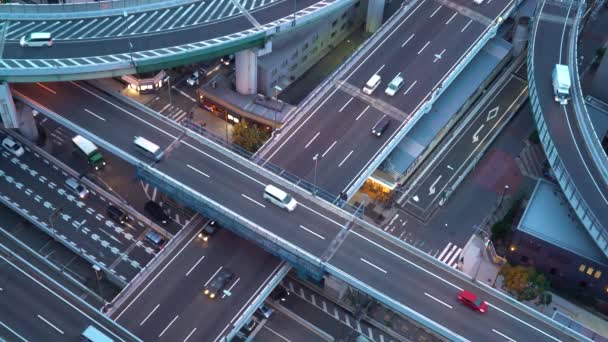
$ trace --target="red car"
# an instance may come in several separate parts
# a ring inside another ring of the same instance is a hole
[[[487,312],[487,303],[479,298],[474,294],[463,289],[458,295],[458,299],[465,305],[471,308],[476,311],[483,313]]]

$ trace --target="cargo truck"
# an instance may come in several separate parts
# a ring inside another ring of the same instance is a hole
[[[553,71],[552,76],[553,87],[554,93],[554,97],[555,101],[561,104],[567,104],[570,98],[570,93],[569,95],[571,84],[569,70],[567,65],[556,64]]]
[[[103,168],[106,164],[105,160],[96,145],[95,145],[90,141],[79,135],[77,135],[71,140],[74,144],[87,158],[89,164],[97,171]]]

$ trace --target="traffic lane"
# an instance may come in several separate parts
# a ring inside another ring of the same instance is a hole
[[[9,173],[16,179],[32,187],[21,192],[12,192],[14,198],[21,198],[24,204],[28,201],[30,205],[43,202],[37,200],[31,201],[31,195],[37,195],[49,202],[52,206],[44,210],[38,205],[38,214],[41,209],[48,218],[42,215],[42,219],[51,223],[51,228],[56,229],[66,224],[72,225],[77,230],[65,229],[61,230],[62,234],[71,235],[74,242],[82,242],[82,233],[87,234],[87,230],[100,233],[99,244],[109,243],[112,253],[118,258],[118,252],[122,253],[135,242],[134,236],[143,235],[143,229],[139,230],[131,226],[131,230],[119,225],[106,217],[107,199],[92,191],[85,200],[77,199],[65,186],[66,173],[45,159],[41,155],[28,151],[18,161],[4,164],[4,171]],[[129,259],[133,259],[133,253],[138,257],[134,260],[130,260],[135,264],[135,272],[146,264],[155,254],[149,245],[138,243],[129,255]],[[22,172],[27,170],[39,172],[36,176],[29,172]],[[46,181],[41,181],[41,177],[45,177]],[[130,277],[135,275],[130,270]],[[41,187],[40,183],[48,185]],[[3,150],[2,157],[6,156]],[[83,231],[78,231],[82,227]],[[119,250],[114,250],[118,246]]]
[[[48,108],[57,114],[66,118],[95,135],[104,136],[104,140],[109,141],[115,146],[136,156],[140,156],[132,141],[136,135],[146,137],[164,149],[178,137],[181,133],[179,129],[159,119],[120,102],[108,95],[90,88],[82,83],[68,82],[57,83],[31,84],[22,83],[11,85],[24,95]]]
[[[355,227],[331,260],[330,263],[398,301],[453,331],[471,340],[491,340],[497,338],[497,334],[493,329],[518,341],[534,340],[543,341],[554,341],[548,334],[564,341],[576,341],[551,326],[506,303],[481,287],[476,287],[474,283],[458,278],[445,269],[415,255],[379,235]],[[460,289],[469,290],[488,302],[489,311],[481,316],[458,302],[457,295]],[[478,324],[481,318],[484,322],[483,326]],[[471,320],[463,320],[462,317],[471,317]],[[447,304],[453,308],[448,310]],[[362,257],[366,262],[361,261]]]
[[[116,238],[100,225],[96,224],[94,219],[84,210],[76,206],[73,202],[82,203],[84,208],[85,203],[75,199],[73,195],[68,195],[66,190],[62,188],[63,182],[53,187],[57,190],[52,190],[47,187],[40,187],[38,182],[34,181],[23,184],[20,176],[24,173],[20,170],[10,170],[5,162],[2,166],[3,177],[7,182],[10,177],[13,186],[4,186],[1,192],[19,204],[19,206],[38,218],[39,221],[44,222],[51,231],[61,240],[75,248],[83,248],[91,256],[99,260],[102,265],[111,265],[127,248],[122,241]],[[116,274],[122,278],[128,279],[137,273],[137,268],[125,274]],[[31,183],[32,188],[26,186]]]
[[[380,98],[408,113],[412,113],[424,101],[428,100],[428,96],[436,89],[450,72],[460,61],[473,44],[482,34],[486,28],[476,22],[464,22],[463,18],[457,18],[454,25],[448,25],[442,29],[441,33],[437,35],[436,39],[432,42],[404,68],[403,74],[406,81],[403,88],[393,98]],[[449,27],[456,25],[456,29]],[[436,58],[439,54],[442,58]],[[466,31],[461,32],[462,28]]]
[[[580,192],[586,203],[600,222],[608,222],[608,211],[605,210],[608,202],[604,194],[608,193],[608,189],[605,183],[597,180],[603,179],[584,144],[577,144],[577,141],[583,141],[579,130],[571,103],[564,107],[554,101],[551,81],[553,68],[555,64],[560,62],[558,53],[549,54],[545,51],[554,51],[559,48],[564,24],[541,20],[538,29],[538,35],[535,41],[534,58],[534,70],[539,101],[548,130],[564,167],[570,176],[571,180]],[[566,15],[568,8],[558,8],[545,4],[543,12],[562,16]],[[567,63],[567,46],[570,27],[568,27],[563,37],[561,64]],[[574,16],[576,12],[573,8],[570,15]]]
[[[132,341],[123,332],[114,327],[108,328],[100,312],[86,306],[66,292],[15,259],[8,261],[4,256],[0,255],[0,308],[0,321],[12,327],[18,327],[20,335],[32,341],[43,341],[48,340],[50,335],[52,339],[77,338],[88,325],[93,324],[99,329],[113,338],[123,341]],[[49,324],[50,323],[57,327],[63,334]],[[42,316],[48,323],[38,316]],[[103,326],[99,321],[104,322]]]
[[[515,0],[501,1],[484,0],[482,4],[480,5],[475,4],[473,1],[465,0],[454,0],[453,2],[458,5],[463,6],[486,17],[491,20],[493,20],[499,16],[503,16],[506,12],[509,7],[514,6]]]
[[[255,340],[272,342],[273,341],[281,342],[290,341],[321,341],[322,339],[311,331],[294,320],[286,316],[279,311],[275,311],[271,317],[266,322],[262,328],[255,336]]]
[[[287,17],[293,13],[295,8],[296,13],[301,10],[313,5],[319,2],[319,0],[280,0],[250,11],[249,12],[262,26],[282,18]]]
[[[238,169],[231,166],[227,167],[222,159],[198,158],[193,158],[193,153],[198,152],[189,146],[181,145],[172,151],[171,155],[162,163],[157,164],[157,169],[182,183],[197,192],[223,206],[234,210],[242,216],[288,241],[297,241],[305,246],[306,250],[314,255],[320,255],[326,248],[329,240],[338,233],[339,227],[333,228],[322,216],[314,215],[303,207],[302,203],[291,213],[268,202],[262,197],[264,188],[269,181],[256,175],[242,174],[244,168]],[[332,227],[324,231],[318,228]]]
[[[188,27],[167,31],[125,36],[120,36],[105,38],[78,40],[56,40],[51,48],[39,48],[41,49],[23,47],[16,41],[6,42],[4,54],[4,59],[50,59],[91,57],[118,54],[128,54],[130,50],[130,43],[134,52],[166,48],[209,40],[226,36],[253,28],[252,24],[242,15],[232,17]],[[272,7],[266,9],[271,11]]]
[[[206,244],[194,234],[184,246],[177,246],[176,253],[168,258],[169,262],[154,276],[138,297],[131,299],[132,306],[126,308],[118,317],[118,321],[124,324],[145,340],[156,339],[167,328],[161,339],[170,341],[183,340],[195,327],[198,332],[193,333],[191,337],[203,334],[217,336],[226,325],[255,293],[278,267],[280,260],[224,229],[220,229]],[[223,299],[211,300],[202,293],[205,284],[221,266],[235,272],[235,278],[230,284],[232,295]],[[178,317],[168,329],[167,327],[176,316]]]
[[[526,81],[511,76],[495,93],[492,100],[488,102],[474,115],[478,116],[468,124],[459,137],[443,154],[428,173],[418,180],[407,199],[402,206],[409,205],[427,209],[434,203],[445,189],[460,173],[481,146],[488,138],[497,126],[512,109],[512,105],[526,94],[521,92],[526,88]],[[474,142],[474,136],[478,136],[479,142]],[[437,188],[431,195],[431,187]],[[412,200],[415,195],[418,201]]]
[[[456,12],[434,1],[426,1],[419,7],[414,7],[395,32],[389,35],[385,42],[381,45],[374,55],[382,57],[378,58],[371,58],[356,71],[349,80],[355,84],[364,84],[372,75],[377,74],[382,77],[381,90],[376,96],[386,101],[389,96],[383,96],[384,90],[392,79],[399,73],[403,73],[407,65],[431,48],[437,38],[444,34],[445,28],[450,28],[454,31],[454,18],[451,18]]]

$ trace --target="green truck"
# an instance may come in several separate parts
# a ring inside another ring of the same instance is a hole
[[[74,144],[87,158],[89,164],[97,171],[102,169],[106,164],[105,160],[96,145],[95,145],[90,141],[79,135],[76,135],[72,140]]]

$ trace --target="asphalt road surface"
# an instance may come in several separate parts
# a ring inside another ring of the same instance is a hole
[[[434,260],[423,259],[401,245],[394,243],[375,228],[367,229],[359,227],[359,223],[348,226],[346,217],[303,192],[290,191],[299,204],[294,212],[288,213],[263,199],[263,189],[269,183],[277,183],[266,178],[266,174],[253,167],[231,158],[219,150],[192,138],[183,138],[177,126],[117,102],[113,98],[77,83],[16,85],[16,89],[80,127],[97,136],[94,140],[101,144],[100,137],[125,152],[145,158],[138,154],[132,142],[134,134],[148,137],[164,149],[171,143],[172,148],[154,168],[175,179],[216,203],[228,208],[280,238],[299,247],[301,251],[326,261],[325,268],[338,274],[337,268],[357,279],[468,339],[475,340],[497,339],[497,331],[516,340],[554,340],[553,335],[564,341],[572,340],[566,334],[512,306],[485,289],[455,275]],[[490,302],[492,311],[483,317],[484,324],[479,324],[477,314],[457,303],[457,291],[464,288],[474,291]],[[432,297],[449,302],[447,307]],[[89,114],[87,109],[105,120]],[[196,263],[196,257],[189,260]]]

